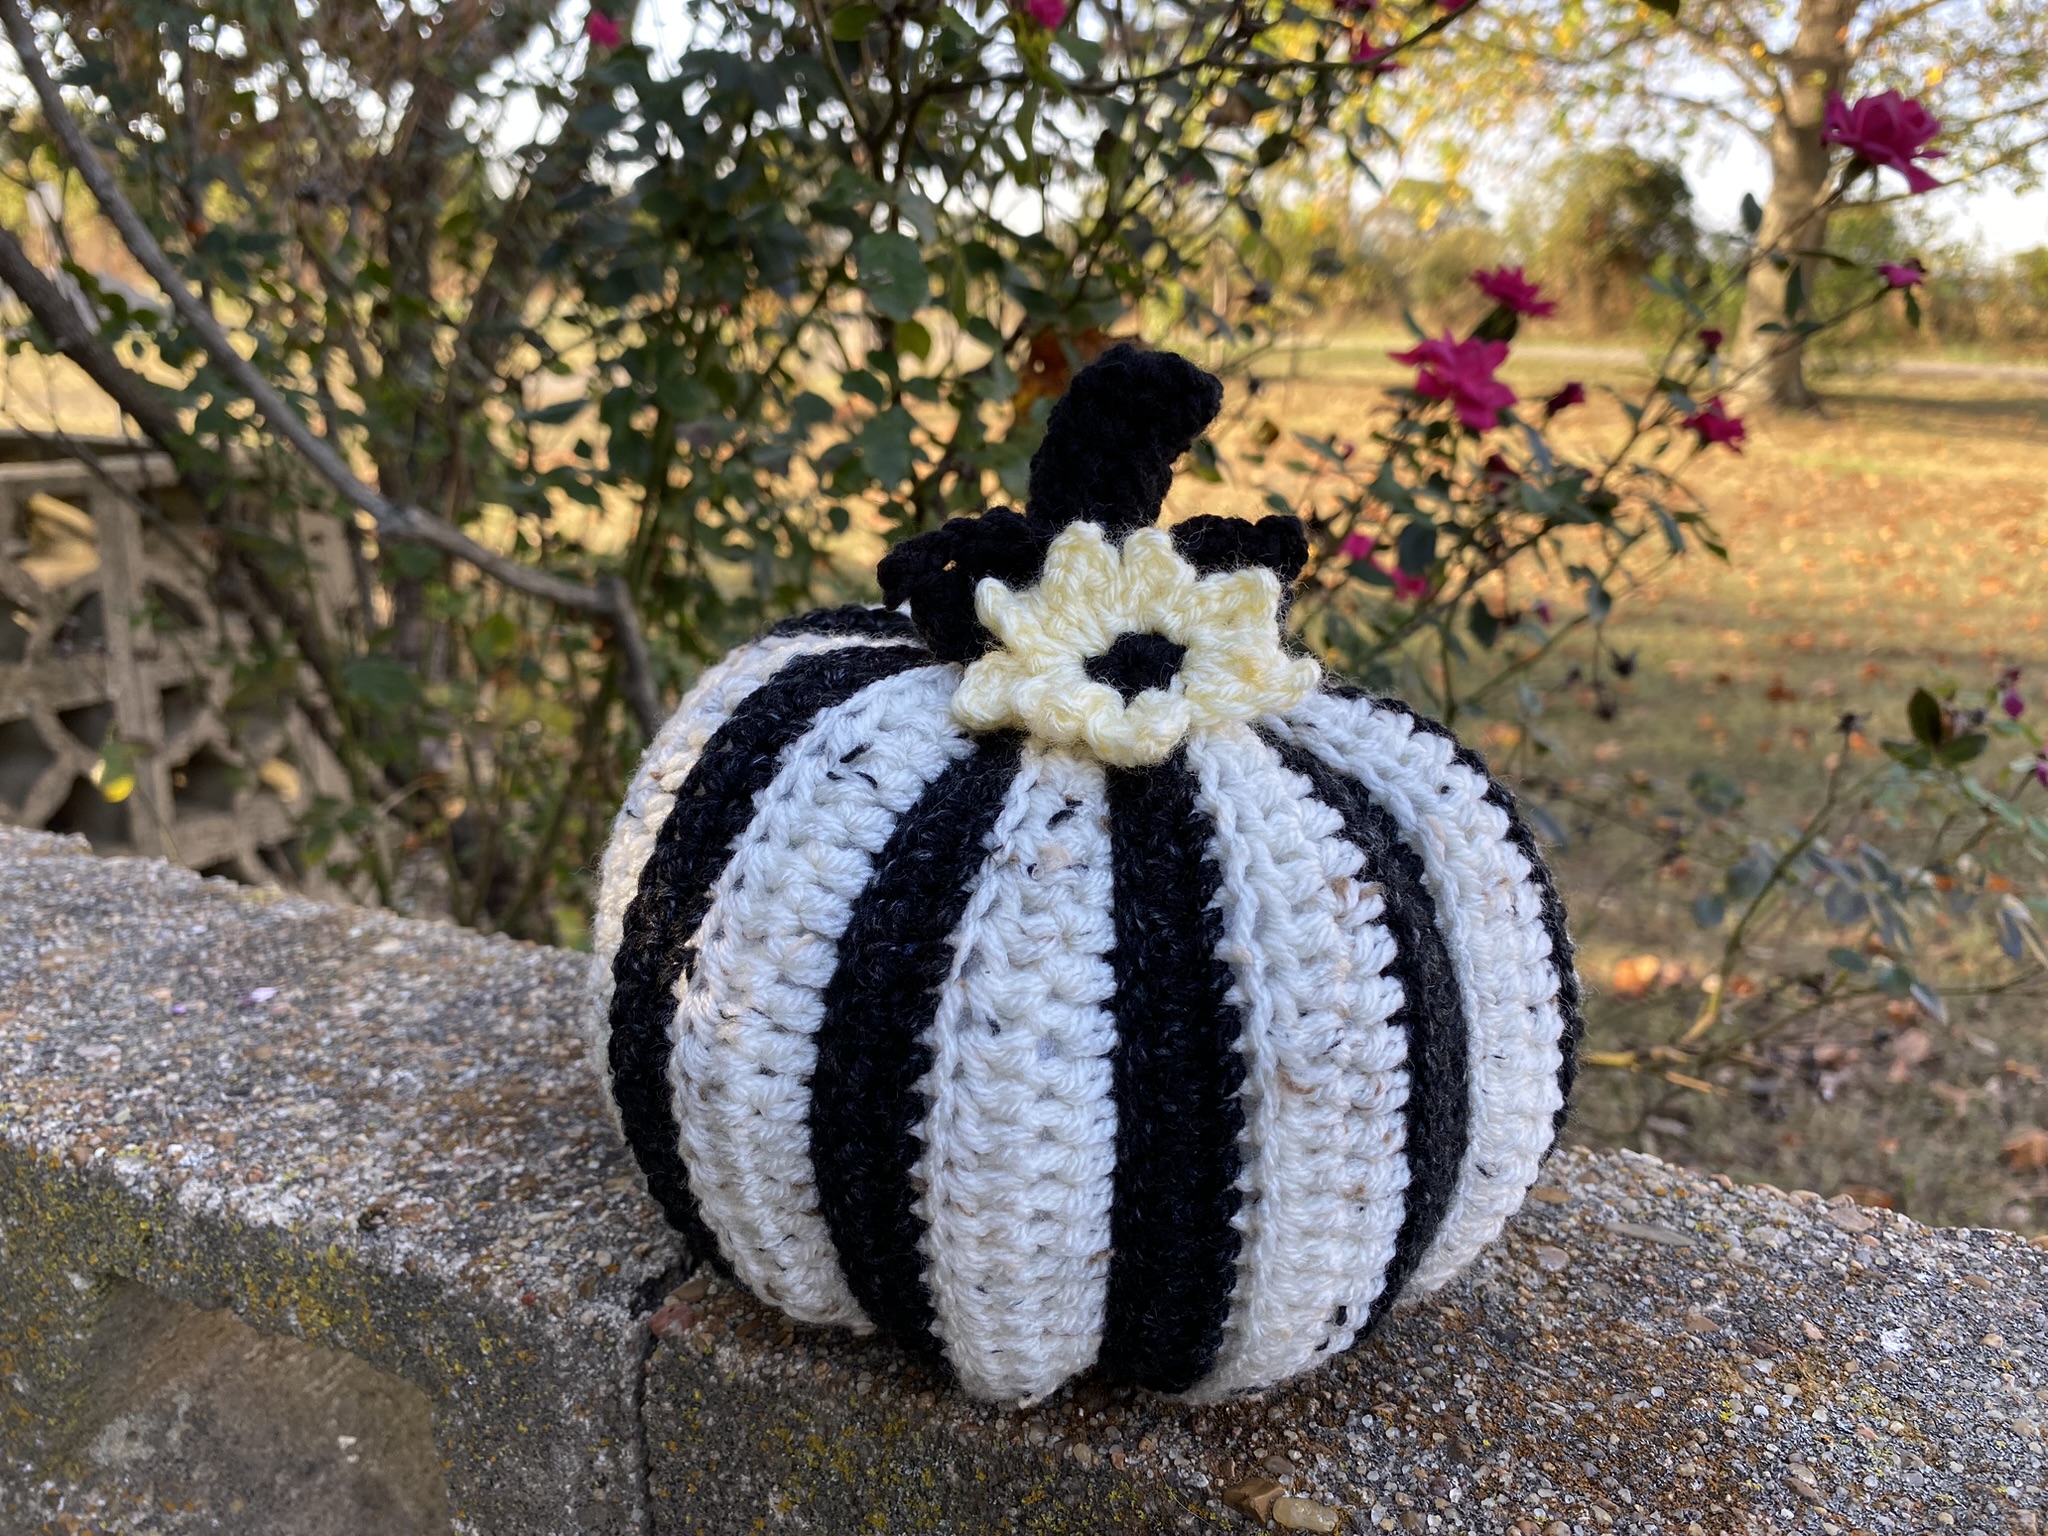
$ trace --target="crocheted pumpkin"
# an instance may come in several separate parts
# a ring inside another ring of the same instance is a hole
[[[1437,1288],[1498,1233],[1533,1181],[1561,1123],[1579,1028],[1562,907],[1507,793],[1437,724],[1333,682],[1283,644],[1278,614],[1307,553],[1298,522],[1205,517],[1154,527],[1174,463],[1220,407],[1219,383],[1178,357],[1118,347],[1075,378],[1032,465],[1029,514],[994,510],[903,543],[879,567],[886,607],[821,611],[778,625],[707,672],[645,755],[605,854],[595,932],[599,974],[595,1045],[650,1192],[695,1249],[797,1320],[887,1331],[989,1399],[1036,1399],[1080,1372],[1205,1399],[1270,1385],[1346,1348],[1404,1293]]]

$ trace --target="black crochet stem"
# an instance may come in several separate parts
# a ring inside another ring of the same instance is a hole
[[[1219,379],[1174,353],[1142,350],[1127,343],[1115,346],[1077,374],[1048,418],[1045,435],[1030,465],[1029,514],[1032,522],[1057,529],[1080,519],[1099,523],[1113,536],[1155,523],[1172,482],[1174,465],[1221,410],[1223,394]]]
[[[1242,1107],[1241,1017],[1227,999],[1233,974],[1216,953],[1223,936],[1221,911],[1213,904],[1222,876],[1207,851],[1215,835],[1182,751],[1157,767],[1106,769],[1115,932],[1113,1013],[1119,1033],[1111,1062],[1117,1121],[1105,1331],[1097,1366],[1106,1378],[1168,1392],[1186,1391],[1210,1371],[1220,1350],[1236,1276]]]
[[[972,518],[956,518],[889,551],[877,568],[884,601],[891,608],[908,603],[919,631],[941,660],[970,661],[995,644],[975,613],[975,587],[987,576],[1019,589],[1035,583],[1052,539],[1071,522],[1099,523],[1113,541],[1157,521],[1178,460],[1221,409],[1222,382],[1176,354],[1146,351],[1123,343],[1078,373],[1052,412],[1031,466],[1028,515],[998,508]],[[1305,530],[1293,516],[1271,516],[1255,521],[1202,515],[1177,524],[1171,532],[1177,551],[1203,575],[1263,565],[1290,589],[1308,558]]]
[[[1461,993],[1420,856],[1402,837],[1390,813],[1358,782],[1304,749],[1267,738],[1283,765],[1307,779],[1314,797],[1342,817],[1342,833],[1365,857],[1358,879],[1379,884],[1384,901],[1383,921],[1396,953],[1387,973],[1401,985],[1403,1000],[1391,1023],[1406,1036],[1409,1089],[1403,1113],[1408,1181],[1395,1250],[1362,1331],[1371,1332],[1388,1312],[1438,1231],[1454,1195],[1469,1136],[1470,1104],[1469,1029]]]
[[[755,814],[755,798],[773,779],[785,750],[825,711],[882,679],[932,661],[922,646],[845,647],[796,658],[747,696],[713,735],[679,788],[625,915],[621,945],[614,960],[608,1060],[623,1129],[657,1203],[698,1261],[718,1259],[717,1243],[703,1221],[681,1157],[667,1074],[679,979],[695,967],[690,942],[709,908],[713,887],[730,859],[735,842]]]
[[[953,935],[972,893],[991,830],[1020,765],[1022,737],[1006,732],[977,739],[974,751],[945,768],[896,825],[854,907],[839,943],[836,969],[826,989],[808,1112],[810,1151],[819,1202],[848,1286],[868,1318],[911,1350],[935,1362],[941,1353],[921,1247],[926,1225],[918,1213],[913,1171],[923,1145],[916,1132],[929,1106],[918,1086],[934,1060],[928,1037],[954,957]]]
[[[1378,697],[1350,685],[1328,684],[1324,690],[1337,697],[1362,700],[1411,719],[1415,728],[1453,743],[1454,760],[1474,772],[1488,787],[1483,799],[1505,813],[1508,840],[1526,858],[1539,903],[1539,920],[1551,945],[1551,961],[1558,984],[1557,998],[1563,1026],[1559,1042],[1561,1057],[1557,1075],[1562,1101],[1553,1118],[1552,1150],[1567,1120],[1578,1067],[1578,1049],[1583,1038],[1582,993],[1576,971],[1566,909],[1532,833],[1519,814],[1513,794],[1491,776],[1483,760],[1461,743],[1448,728],[1395,699]]]

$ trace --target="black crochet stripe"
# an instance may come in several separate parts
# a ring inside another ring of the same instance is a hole
[[[931,661],[920,646],[842,647],[794,659],[747,696],[711,737],[678,791],[625,915],[622,941],[614,961],[608,1057],[621,1123],[652,1195],[698,1261],[718,1258],[717,1244],[700,1216],[678,1145],[667,1076],[676,982],[696,964],[689,942],[710,906],[712,888],[730,858],[734,842],[754,816],[756,796],[772,781],[784,750],[811,726],[818,714],[885,678]]]
[[[1209,854],[1214,825],[1197,804],[1197,786],[1181,751],[1157,767],[1106,769],[1115,923],[1113,1015],[1119,1032],[1112,1063],[1117,1122],[1105,1334],[1098,1365],[1105,1378],[1169,1392],[1186,1391],[1211,1370],[1220,1349],[1234,1285],[1240,1237],[1232,1222],[1240,1203],[1243,1062],[1239,1051],[1240,1015],[1227,1000],[1233,974],[1216,953],[1223,935],[1222,913],[1214,904],[1222,874]]]
[[[1331,684],[1325,690],[1337,697],[1360,700],[1409,718],[1416,729],[1452,742],[1455,760],[1475,773],[1488,787],[1483,800],[1505,813],[1509,841],[1526,858],[1539,901],[1539,921],[1550,943],[1552,963],[1558,982],[1558,1004],[1563,1023],[1559,1044],[1561,1058],[1557,1076],[1562,1102],[1553,1117],[1553,1147],[1566,1122],[1578,1068],[1578,1050],[1583,1037],[1582,997],[1565,906],[1530,829],[1520,816],[1512,792],[1493,779],[1483,760],[1462,744],[1448,728],[1398,700],[1377,697],[1349,685]]]
[[[1402,836],[1391,814],[1355,779],[1302,748],[1267,737],[1280,762],[1309,781],[1313,795],[1342,818],[1344,837],[1364,855],[1359,879],[1379,884],[1384,902],[1383,920],[1396,952],[1387,973],[1400,984],[1404,1000],[1391,1022],[1406,1035],[1409,1090],[1404,1110],[1405,1152],[1409,1175],[1395,1251],[1362,1331],[1374,1329],[1389,1310],[1436,1234],[1451,1204],[1469,1139],[1470,1103],[1469,1026],[1458,981],[1420,855]]]
[[[917,1213],[913,1170],[923,1145],[916,1133],[929,1105],[917,1087],[934,1060],[927,1039],[954,956],[952,935],[970,898],[989,836],[1021,761],[1022,736],[1008,732],[977,738],[974,751],[940,772],[892,830],[840,938],[835,972],[825,991],[807,1120],[818,1200],[849,1288],[870,1320],[916,1352],[936,1360],[939,1343],[919,1246],[926,1226]]]
[[[858,605],[815,609],[780,620],[765,631],[764,638],[803,635],[817,635],[895,639],[914,642],[918,639],[916,628],[909,617],[890,608]]]

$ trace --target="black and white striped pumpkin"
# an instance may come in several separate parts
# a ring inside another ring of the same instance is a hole
[[[1034,1399],[1083,1371],[1206,1400],[1271,1384],[1346,1348],[1403,1294],[1437,1288],[1497,1235],[1532,1183],[1563,1119],[1578,1026],[1570,950],[1558,897],[1509,797],[1445,731],[1397,704],[1334,685],[1280,645],[1277,609],[1306,552],[1298,524],[1204,518],[1153,528],[1174,460],[1216,412],[1218,386],[1180,358],[1119,348],[1077,377],[1034,461],[1030,512],[963,519],[901,546],[882,566],[885,607],[824,610],[778,626],[707,672],[651,746],[621,809],[601,873],[595,1046],[650,1192],[696,1250],[798,1320],[888,1331],[989,1399]],[[1255,598],[1265,605],[1260,636],[1239,622]]]

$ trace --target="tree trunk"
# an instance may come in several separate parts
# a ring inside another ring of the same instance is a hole
[[[1828,219],[1823,207],[1831,154],[1821,138],[1826,101],[1840,88],[1848,63],[1848,28],[1862,0],[1800,0],[1798,33],[1781,69],[1782,86],[1769,144],[1773,180],[1758,234],[1759,252],[1819,249],[1825,242]],[[1781,265],[1762,259],[1750,270],[1732,360],[1740,382],[1733,393],[1743,410],[1807,410],[1817,403],[1803,375],[1803,343],[1789,328],[1809,313],[1817,262],[1797,258]],[[1797,318],[1786,314],[1792,273],[1799,272],[1809,305]],[[1761,329],[1769,323],[1787,328],[1785,333]]]

